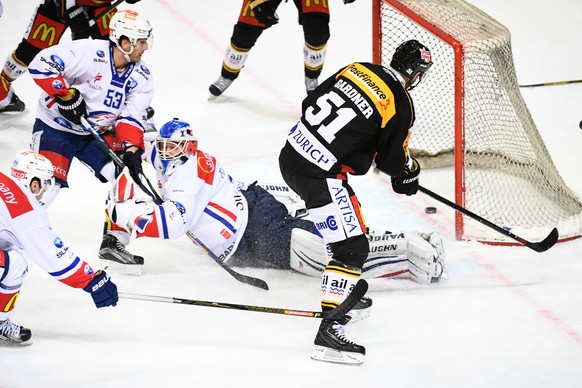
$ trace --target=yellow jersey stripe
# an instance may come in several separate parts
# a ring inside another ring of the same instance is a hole
[[[371,99],[382,118],[382,122],[381,127],[384,128],[387,123],[396,113],[396,108],[394,102],[394,95],[386,83],[378,76],[360,63],[355,63],[346,67],[336,78],[345,77],[351,81]]]

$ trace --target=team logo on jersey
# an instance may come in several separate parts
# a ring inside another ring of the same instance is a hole
[[[54,68],[60,72],[63,72],[65,68],[65,64],[64,62],[59,56],[55,55],[51,55],[50,60],[51,58],[52,63],[50,63]]]
[[[96,54],[99,58],[103,58],[105,55],[104,51],[100,50],[99,49],[96,53]]]
[[[72,125],[65,119],[59,116],[54,118],[54,121],[61,126],[66,127],[64,128],[72,129]]]
[[[63,82],[59,79],[55,79],[52,83],[52,85],[53,89],[57,91],[62,89],[64,86]]]
[[[57,237],[54,241],[54,243],[55,247],[60,248],[62,248],[64,245],[63,241],[59,238],[61,237]]]
[[[94,272],[92,268],[87,264],[84,267],[84,273],[87,275],[92,275]]]
[[[200,179],[204,180],[207,184],[211,185],[213,181],[214,177],[215,166],[215,162],[214,158],[210,157],[204,153],[203,156],[198,157],[197,161],[198,167],[198,175]]]
[[[141,65],[140,68],[143,72],[144,73],[147,75],[150,75],[150,72],[148,68],[143,65]]]

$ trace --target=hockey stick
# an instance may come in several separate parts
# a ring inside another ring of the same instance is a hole
[[[544,83],[533,84],[525,85],[520,85],[518,86],[524,88],[528,87],[532,87],[549,86],[561,85],[578,83],[582,83],[582,80],[570,80],[568,81],[560,81]]]
[[[110,12],[114,9],[125,0],[118,0],[112,4],[105,10],[98,15],[93,18],[94,19],[89,20],[89,27],[93,27],[97,22],[102,17]]]
[[[419,185],[419,190],[440,202],[452,208],[497,231],[498,232],[515,240],[527,247],[538,252],[543,252],[549,249],[557,242],[559,235],[557,228],[553,228],[549,235],[543,240],[539,242],[531,242],[520,237],[472,212],[466,209]]]
[[[242,283],[251,285],[265,290],[269,289],[268,285],[264,280],[239,273],[235,271],[221,260],[197,238],[189,231],[186,233],[191,240],[205,251],[209,256],[232,276]],[[122,170],[125,166],[125,165],[119,156],[114,152],[110,146],[88,121],[85,117],[81,117],[81,124],[86,131],[90,132],[99,143],[102,148],[112,159],[115,164]],[[140,177],[136,182],[141,189],[149,196],[150,196],[157,205],[161,205],[163,201],[148,179],[142,173]],[[142,181],[147,182],[149,189],[144,185]]]
[[[155,302],[191,305],[228,309],[288,315],[312,318],[318,318],[336,320],[340,318],[350,311],[362,298],[368,290],[368,284],[364,279],[360,279],[356,284],[348,296],[337,308],[327,311],[309,311],[270,307],[226,303],[187,299],[173,297],[155,296],[118,292],[119,297],[125,299],[130,299]]]

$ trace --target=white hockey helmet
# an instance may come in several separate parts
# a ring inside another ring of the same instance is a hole
[[[193,131],[188,123],[176,118],[162,125],[159,131],[155,146],[158,155],[162,165],[162,174],[169,175],[173,173],[177,167],[185,162],[190,156],[194,156],[197,151],[197,140],[193,133]]]
[[[147,42],[151,49],[153,42],[152,26],[149,21],[143,17],[138,12],[131,10],[121,10],[116,12],[109,22],[109,39],[119,47],[121,37],[128,38],[133,48],[125,54],[131,54],[136,44],[138,39],[147,39]]]
[[[40,185],[40,192],[35,194],[37,196],[45,192],[49,192],[53,191],[55,187],[54,172],[54,167],[50,160],[43,156],[32,151],[28,150],[19,153],[14,159],[11,170],[11,175],[22,183],[27,188],[31,191],[30,184],[36,179]]]

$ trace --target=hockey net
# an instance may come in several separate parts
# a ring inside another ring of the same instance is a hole
[[[543,239],[553,227],[558,227],[561,241],[580,236],[582,232],[582,202],[564,183],[550,157],[520,93],[513,62],[509,30],[480,10],[461,0],[374,0],[373,19],[373,48],[374,62],[388,66],[395,48],[405,40],[417,39],[431,50],[434,64],[427,79],[411,93],[417,114],[416,128],[409,145],[411,154],[416,157],[423,168],[454,166],[447,169],[457,204],[522,237],[534,241]],[[513,241],[456,211],[455,221],[457,239],[472,239],[495,244],[504,244]]]

